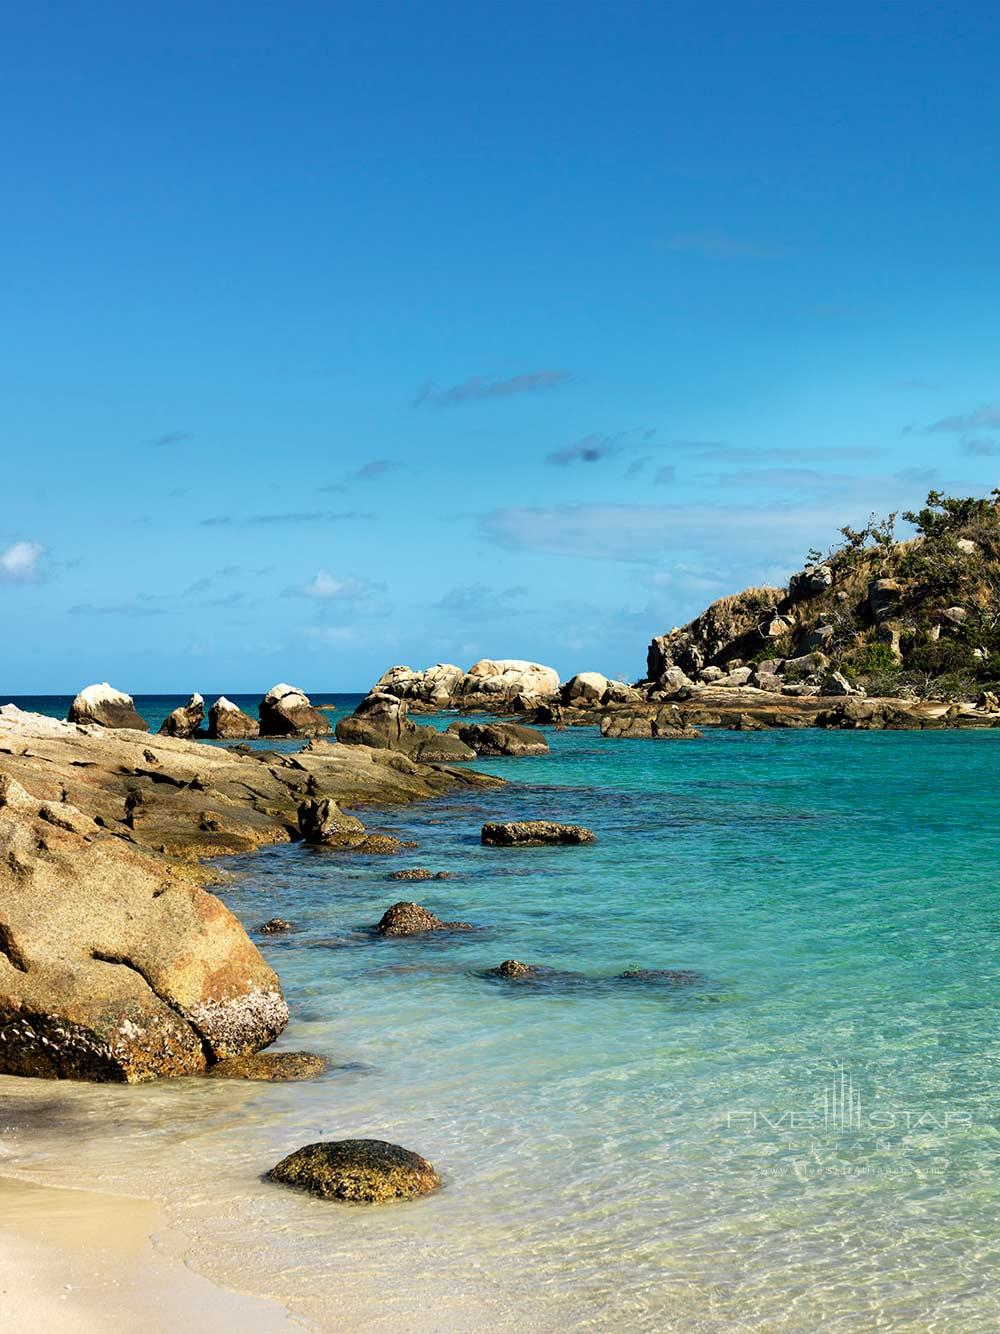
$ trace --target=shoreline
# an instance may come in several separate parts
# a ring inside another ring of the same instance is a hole
[[[239,1328],[253,1334],[279,1334],[304,1327],[280,1302],[252,1296],[209,1279],[185,1261],[174,1258],[156,1238],[169,1226],[162,1206],[151,1200],[81,1188],[50,1185],[0,1170],[0,1326],[27,1331],[51,1328],[78,1334],[98,1334],[115,1324],[165,1334],[181,1329]]]

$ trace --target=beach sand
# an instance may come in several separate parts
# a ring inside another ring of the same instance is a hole
[[[38,1185],[0,1175],[0,1328],[16,1332],[47,1330],[85,1334],[112,1329],[141,1329],[149,1334],[234,1329],[260,1334],[304,1328],[277,1303],[259,1300],[220,1288],[159,1251],[156,1236],[165,1223],[155,1204],[123,1196]]]

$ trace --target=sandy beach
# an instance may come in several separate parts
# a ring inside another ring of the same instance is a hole
[[[59,1330],[69,1334],[89,1334],[115,1327],[146,1330],[151,1334],[236,1328],[259,1334],[303,1328],[279,1304],[255,1299],[220,1288],[164,1254],[157,1245],[165,1221],[153,1203],[123,1196],[42,1186],[4,1175],[0,1180],[0,1326],[11,1331]]]

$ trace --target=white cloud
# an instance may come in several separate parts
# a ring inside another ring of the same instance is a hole
[[[35,541],[17,541],[0,554],[0,577],[6,580],[23,582],[35,579],[38,574],[38,563],[44,552],[43,546]]]
[[[349,576],[339,578],[324,570],[320,570],[313,579],[302,590],[306,596],[329,600],[355,600],[367,594],[372,586],[365,581]]]

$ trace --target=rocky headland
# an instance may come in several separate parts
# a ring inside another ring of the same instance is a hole
[[[281,1031],[289,1017],[279,982],[233,914],[205,887],[221,877],[201,860],[302,837],[302,825],[320,807],[325,827],[345,834],[334,846],[341,853],[379,851],[360,819],[341,808],[390,805],[433,797],[455,787],[498,783],[467,768],[422,764],[387,749],[311,740],[296,754],[223,747],[106,723],[63,722],[5,705],[0,710],[0,1073],[137,1082],[163,1075],[196,1074],[266,1047]],[[130,720],[131,699],[114,699],[114,718]]]

